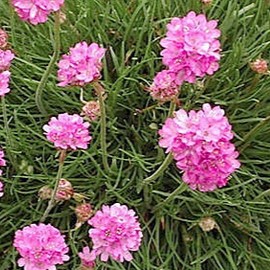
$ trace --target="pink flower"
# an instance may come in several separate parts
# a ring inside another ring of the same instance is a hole
[[[173,18],[167,26],[167,32],[166,37],[161,40],[160,45],[165,48],[161,53],[163,57],[163,64],[167,66],[172,71],[176,73],[176,82],[179,86],[185,81],[191,83],[195,82],[196,77],[203,77],[207,74],[212,75],[219,67],[218,61],[220,60],[220,43],[217,39],[220,35],[220,31],[216,29],[217,21],[213,20],[207,21],[207,20],[204,14],[197,15],[192,11],[182,18]]]
[[[224,111],[218,106],[213,108],[208,104],[204,104],[203,109],[197,112],[191,111],[188,113],[182,109],[176,112],[174,118],[168,118],[159,133],[161,137],[159,144],[162,147],[167,148],[167,152],[171,152],[176,160],[176,164],[179,169],[184,171],[183,180],[193,189],[197,189],[201,191],[212,191],[227,184],[230,174],[240,167],[239,161],[237,160],[238,154],[234,146],[230,141],[233,137],[230,124],[224,115]]]
[[[100,47],[95,43],[91,43],[89,46],[86,42],[76,43],[75,47],[71,48],[69,54],[65,54],[59,62],[58,67],[59,67],[58,74],[58,79],[60,82],[58,85],[63,87],[69,85],[78,85],[82,86],[100,78],[101,77],[100,73],[102,66],[101,60],[105,53],[105,49]]]
[[[14,59],[15,55],[9,50],[1,50],[0,48],[0,72],[5,70],[9,69],[10,65],[11,65],[11,61]]]
[[[88,128],[90,124],[86,122],[83,122],[83,118],[76,114],[72,115],[66,114],[68,113],[64,113],[59,115],[58,114],[58,118],[52,117],[48,124],[43,127],[48,140],[54,143],[55,148],[66,149],[70,149],[75,150],[78,148],[87,149],[88,144],[91,140],[91,136],[89,134]]]
[[[91,255],[90,250],[88,246],[87,246],[83,248],[83,251],[78,253],[78,254],[81,259],[81,265],[83,269],[84,270],[93,270],[95,266],[95,262]]]
[[[17,250],[22,257],[18,261],[18,265],[26,270],[56,270],[55,264],[62,264],[69,259],[69,255],[64,255],[68,252],[68,248],[64,240],[64,236],[60,232],[58,229],[49,224],[46,225],[42,223],[38,225],[34,224],[25,227],[21,230],[16,231],[13,245]]]
[[[8,36],[6,32],[2,29],[0,27],[0,49],[5,49],[7,47],[8,43]]]
[[[158,73],[157,73],[152,84],[148,90],[153,98],[159,101],[164,102],[169,101],[176,97],[179,91],[179,86],[176,82],[176,74],[173,72],[169,70],[164,70]]]
[[[4,194],[3,190],[4,186],[2,182],[0,180],[0,196],[1,198]]]
[[[9,84],[10,78],[11,73],[8,71],[2,71],[4,72],[0,72],[0,97],[1,97],[10,92]]]
[[[0,166],[6,166],[6,160],[4,158],[5,154],[4,156],[4,151],[2,150],[0,150]],[[0,177],[2,174],[2,170],[0,170]],[[3,183],[2,186],[3,188]],[[1,191],[1,186],[0,189]],[[0,196],[1,198],[1,194]]]
[[[37,24],[46,22],[48,20],[48,16],[53,12],[58,11],[63,4],[65,0],[12,0],[12,3],[18,15],[22,20],[30,22],[32,24],[37,25]]]
[[[94,217],[93,217],[87,222],[95,228],[89,230],[89,235],[93,242],[93,250],[90,254],[95,258],[101,254],[101,261],[107,261],[110,257],[115,260],[122,262],[125,260],[127,261],[131,261],[133,257],[130,251],[137,251],[141,243],[142,234],[140,226],[134,211],[127,208],[127,206],[116,203],[115,205],[109,206],[104,205],[101,211],[97,211]]]

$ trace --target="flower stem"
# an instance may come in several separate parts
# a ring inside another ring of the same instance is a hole
[[[55,205],[56,203],[55,199],[57,191],[59,184],[59,182],[62,177],[63,168],[64,162],[66,155],[66,150],[60,150],[59,165],[57,174],[56,181],[52,195],[48,203],[48,205],[43,215],[40,220],[40,223],[44,222],[49,214],[51,210]]]
[[[52,71],[53,67],[55,63],[58,58],[60,51],[60,15],[59,11],[55,13],[54,33],[54,52],[50,61],[40,81],[36,91],[35,100],[37,106],[40,112],[44,115],[48,114],[47,113],[42,101],[42,95],[44,88],[46,85],[48,78]]]
[[[96,82],[92,84],[94,88],[98,97],[99,102],[100,106],[101,118],[101,124],[100,122],[101,128],[100,134],[101,138],[101,144],[102,156],[102,160],[104,168],[107,173],[110,172],[110,168],[108,164],[107,155],[106,133],[106,110],[104,100],[104,95],[105,91],[103,87],[99,82]]]

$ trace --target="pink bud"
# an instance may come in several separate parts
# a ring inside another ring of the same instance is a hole
[[[256,59],[255,61],[250,63],[250,68],[255,72],[260,74],[264,74],[268,73],[268,68],[267,61],[263,59]]]
[[[75,209],[75,213],[77,217],[77,225],[78,225],[87,221],[93,214],[93,212],[91,204],[87,203],[82,203],[84,204],[77,205]]]
[[[97,119],[100,115],[100,105],[98,101],[89,101],[83,106],[82,110],[81,115],[84,116],[88,117],[91,122],[97,120]]]
[[[65,179],[61,178],[63,179],[60,179],[58,187],[56,194],[56,200],[61,201],[66,200],[70,200],[74,193],[74,190],[71,183]]]

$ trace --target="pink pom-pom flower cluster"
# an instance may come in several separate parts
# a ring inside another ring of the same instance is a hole
[[[83,248],[83,251],[78,253],[79,256],[81,260],[81,269],[84,270],[93,270],[95,266],[95,261],[91,259],[92,257],[91,252],[90,254],[90,250],[88,246],[87,246]]]
[[[162,71],[157,73],[151,85],[148,89],[152,98],[161,102],[164,102],[172,100],[173,98],[177,96],[179,90],[179,86],[176,82],[176,73],[169,70],[164,70]]]
[[[12,3],[18,15],[22,20],[27,21],[34,25],[38,25],[37,24],[46,22],[48,20],[48,16],[53,12],[57,11],[60,9],[64,2],[64,0],[12,0]]]
[[[58,85],[63,87],[69,85],[77,85],[82,86],[100,78],[100,73],[102,66],[101,60],[105,53],[105,49],[100,47],[97,43],[92,43],[89,45],[85,42],[80,42],[75,45],[75,47],[71,48],[69,54],[64,54],[58,64],[59,69],[58,72],[58,79],[60,82]]]
[[[18,261],[18,265],[26,270],[56,270],[55,264],[62,264],[69,259],[69,256],[65,254],[68,252],[68,248],[64,240],[64,236],[60,232],[58,229],[49,224],[46,225],[42,223],[38,225],[34,224],[25,227],[21,230],[16,231],[15,236],[14,242],[14,246],[22,257]]]
[[[177,167],[184,171],[183,177],[183,181],[187,183],[192,189],[197,189],[204,192],[208,191],[212,191],[227,184],[230,174],[240,167],[239,161],[237,160],[238,154],[234,146],[230,141],[233,137],[231,127],[226,116],[224,116],[224,111],[218,106],[212,107],[208,104],[204,104],[203,109],[197,112],[193,110],[188,113],[182,109],[176,112],[174,118],[168,118],[159,133],[161,137],[159,143],[160,147],[167,148],[167,151],[172,153],[176,162]]]
[[[176,73],[176,82],[179,86],[185,81],[190,83],[194,83],[197,77],[203,77],[207,74],[212,75],[219,67],[218,61],[220,60],[220,41],[217,39],[220,35],[220,30],[217,29],[217,21],[213,20],[207,21],[206,16],[202,14],[197,15],[192,11],[182,18],[174,17],[167,26],[167,32],[166,37],[161,40],[160,44],[164,48],[161,53],[163,60],[163,64],[168,67],[169,70]]]
[[[110,257],[115,260],[122,262],[125,260],[130,262],[132,259],[132,255],[129,251],[137,251],[141,243],[142,234],[140,226],[134,211],[128,209],[126,205],[121,205],[118,203],[116,203],[111,206],[104,205],[101,211],[97,211],[95,215],[87,222],[93,227],[89,231],[89,235],[93,242],[93,249],[91,252],[91,259],[94,260],[97,256],[101,255],[101,261],[107,261]]]
[[[0,48],[0,72],[4,71],[10,68],[11,62],[14,59],[15,55],[10,51],[12,50],[1,50]]]
[[[48,140],[53,143],[56,148],[64,149],[65,150],[69,149],[76,150],[77,148],[86,149],[88,145],[91,140],[91,137],[88,129],[90,124],[88,122],[84,122],[82,117],[76,114],[70,115],[68,113],[65,113],[58,115],[58,118],[52,117],[48,124],[43,127]]]

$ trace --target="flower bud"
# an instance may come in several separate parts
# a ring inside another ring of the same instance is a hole
[[[8,45],[8,36],[6,32],[2,29],[0,29],[0,49],[6,49]]]
[[[74,190],[71,183],[65,179],[61,178],[63,179],[60,179],[55,199],[59,201],[70,200],[74,193]]]
[[[266,60],[262,59],[256,59],[256,60],[250,63],[250,68],[255,72],[259,74],[267,74],[268,72],[268,65]]]
[[[83,106],[82,110],[81,115],[84,116],[88,117],[91,122],[97,120],[97,119],[100,115],[100,106],[98,101],[90,101],[86,103],[85,106]]]
[[[205,217],[201,219],[199,223],[200,228],[205,232],[208,232],[212,230],[217,227],[217,225],[215,221],[212,217]]]
[[[77,220],[76,227],[80,227],[82,223],[86,222],[93,214],[94,213],[92,208],[91,204],[87,203],[83,203],[81,204],[76,206],[75,211],[76,217],[77,215]]]
[[[40,189],[38,193],[39,198],[42,200],[46,200],[51,198],[52,192],[53,190],[48,186],[44,186],[41,188]]]

